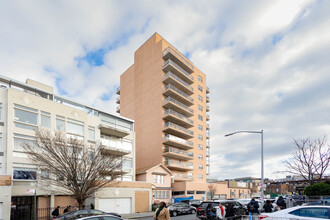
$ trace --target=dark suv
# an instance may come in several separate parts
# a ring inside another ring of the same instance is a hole
[[[192,199],[188,200],[182,200],[181,202],[185,203],[191,206],[193,206],[197,208],[203,201],[204,200],[195,199]]]
[[[226,203],[233,206],[234,210],[235,217],[241,218],[239,217],[247,214],[247,210],[246,209],[242,204],[237,201],[231,200],[209,200],[211,201],[206,201],[202,202],[200,206],[197,208],[196,217],[200,218],[201,219],[206,219],[206,215],[205,210],[208,205],[209,204],[211,203],[213,207],[219,206],[219,204],[222,204],[224,207]]]

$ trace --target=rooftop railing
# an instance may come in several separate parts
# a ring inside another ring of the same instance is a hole
[[[171,102],[172,102],[178,105],[188,111],[192,113],[194,113],[194,110],[190,108],[182,103],[173,98],[169,96],[170,97],[165,98],[164,103]]]
[[[185,58],[170,47],[169,47],[163,51],[163,55],[164,57],[167,53],[171,53],[173,54],[183,63],[191,69],[194,70],[194,66],[185,59],[187,58]]]
[[[195,78],[191,75],[181,67],[178,65],[173,61],[169,59],[169,61],[168,59],[165,63],[164,61],[163,67],[164,67],[169,64],[175,67],[176,68],[185,75],[193,81],[194,79]]]
[[[171,89],[173,90],[190,101],[193,102],[193,98],[190,97],[190,96],[178,89],[174,86],[170,84],[168,84],[164,87],[164,91],[169,90],[167,89]]]
[[[180,78],[171,72],[170,71],[168,72],[164,75],[164,79],[168,78],[166,77],[171,77],[175,79],[188,88],[189,90],[194,91],[193,87],[192,87]]]

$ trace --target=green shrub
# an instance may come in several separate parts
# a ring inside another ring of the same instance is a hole
[[[304,194],[308,196],[325,195],[330,195],[330,184],[328,183],[316,183],[311,186],[307,186],[304,190]]]

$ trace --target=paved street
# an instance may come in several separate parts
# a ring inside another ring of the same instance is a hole
[[[198,217],[197,219],[195,214],[190,214],[192,215],[182,215],[175,217],[171,217],[171,220],[199,220]],[[149,220],[153,220],[153,217],[150,217],[146,218],[140,218],[138,219]]]

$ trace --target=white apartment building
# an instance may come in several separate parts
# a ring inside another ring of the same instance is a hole
[[[95,194],[93,198],[89,198],[87,206],[91,201],[95,204],[95,208],[105,211],[111,211],[121,213],[129,213],[150,208],[151,194],[151,184],[135,182],[135,146],[134,121],[127,118],[115,116],[106,112],[54,94],[52,87],[29,79],[24,83],[5,77],[0,76],[0,193],[0,219],[33,219],[34,197],[29,192],[36,190],[38,209],[51,208],[58,206],[64,207],[68,205],[75,206],[77,202],[69,195],[62,195],[57,192],[50,192],[38,187],[38,182],[42,173],[34,163],[29,159],[21,145],[27,142],[32,143],[36,140],[34,131],[41,127],[65,132],[67,136],[73,136],[85,142],[90,147],[102,145],[104,153],[120,156],[123,162],[122,169],[117,171],[120,175],[117,180],[121,181],[113,187],[108,187]],[[136,197],[144,201],[138,204],[135,203]]]

